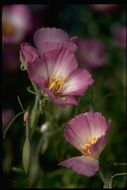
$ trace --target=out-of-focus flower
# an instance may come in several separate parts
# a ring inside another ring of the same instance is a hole
[[[72,119],[68,122],[66,128],[65,126],[64,135],[65,139],[70,143],[77,149],[82,153],[82,156],[73,157],[66,160],[58,164],[59,166],[63,166],[69,168],[71,168],[74,172],[88,176],[91,176],[95,174],[99,169],[99,156],[105,145],[109,128],[109,123],[101,113],[95,112],[88,112],[79,115]]]
[[[17,43],[21,41],[29,30],[31,29],[32,25],[31,18],[31,14],[29,9],[27,5],[19,4],[12,4],[14,5],[9,5],[3,6],[2,11],[2,41],[5,43]]]
[[[95,11],[100,12],[113,12],[117,10],[118,10],[121,5],[119,4],[94,4],[90,5],[90,8]]]
[[[124,48],[126,48],[127,40],[126,33],[127,35],[127,28],[124,26],[120,26],[122,27],[118,26],[120,27],[116,28],[115,32],[115,36],[117,44],[121,47]]]
[[[76,45],[71,41],[75,41],[75,37],[69,39],[67,34],[63,30],[54,28],[52,29],[47,28],[45,29],[41,29],[36,32],[34,36],[35,42],[38,49],[36,49],[26,43],[21,45],[20,58],[21,62],[25,63],[28,67],[29,78],[33,81],[40,87],[41,91],[46,93],[54,103],[58,104],[62,106],[69,104],[77,105],[77,102],[74,96],[79,96],[83,95],[86,90],[87,90],[88,86],[93,84],[93,80],[92,77],[88,71],[83,69],[77,69],[78,65],[75,57],[73,53],[76,49]],[[42,38],[41,36],[42,33]]]
[[[3,129],[8,125],[12,118],[13,118],[14,114],[13,110],[9,109],[6,109],[2,111],[2,125]]]
[[[107,60],[107,56],[105,52],[104,46],[103,46],[102,42],[97,39],[91,38],[80,38],[78,41],[78,43],[77,56],[78,61],[81,67],[94,68],[98,67],[105,64]]]
[[[47,123],[42,124],[40,128],[40,132],[43,133],[48,130],[49,124],[49,122],[45,122]]]

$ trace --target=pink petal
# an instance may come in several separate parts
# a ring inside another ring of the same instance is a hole
[[[88,113],[84,113],[84,117],[87,121],[89,125],[91,132],[91,136],[94,137],[98,138],[104,135],[105,135],[106,131],[109,126],[108,121],[107,122],[105,118],[101,113],[97,112],[92,113],[94,112],[86,112]]]
[[[64,83],[63,94],[66,95],[83,95],[84,93],[90,85],[92,85],[94,81],[92,78],[91,74],[86,70],[82,69],[76,69],[68,78],[65,84]]]
[[[64,48],[60,48],[62,49],[52,51],[44,54],[44,56],[46,60],[47,67],[48,73],[49,76],[58,77],[62,78],[60,79],[67,78],[77,67],[77,62],[73,53],[71,53],[68,49]]]
[[[95,175],[95,174],[99,169],[99,162],[98,160],[91,157],[77,156],[79,157],[73,157],[62,162],[57,165],[65,167],[70,168],[75,172],[79,174],[85,175],[87,176],[91,176]]]
[[[39,58],[35,60],[29,64],[28,65],[28,73],[30,78],[32,79],[34,77],[43,77],[46,82],[48,80],[48,76],[46,64],[46,60],[43,58],[45,57],[41,58],[42,59]]]
[[[25,42],[26,43],[22,43],[21,46],[21,50],[20,50],[22,58],[26,64],[29,64],[27,63],[32,62],[39,58],[38,50],[33,47],[27,43]]]
[[[78,38],[80,37],[76,36],[74,36],[70,38],[70,41],[76,44],[78,43]]]
[[[91,153],[93,157],[98,157],[104,148],[106,143],[107,137],[109,132],[109,128],[108,128],[105,133],[106,134],[98,138],[96,143],[90,146],[89,150]]]
[[[68,34],[63,30],[55,28],[41,28],[37,30],[34,35],[34,41],[36,45],[38,48],[38,50],[40,46],[41,48],[41,43],[44,42],[63,42],[68,40]]]
[[[64,135],[65,139],[76,148],[81,151],[82,146],[86,143],[87,143],[88,138],[91,136],[89,125],[86,121],[83,114],[81,114],[72,119],[68,122],[66,128],[65,126]]]
[[[30,76],[30,79],[34,82],[39,86],[41,85],[42,86],[43,85],[44,87],[46,82],[45,79],[43,77],[39,76]]]
[[[42,28],[38,30],[37,30],[34,35],[34,41],[36,46],[39,50],[41,55],[42,55],[47,52],[57,49],[58,49],[64,46],[64,47],[68,47],[71,51],[75,51],[76,50],[76,46],[71,40],[69,43],[69,38],[68,34],[64,31],[60,29],[54,28]]]
[[[73,105],[77,105],[77,102],[75,98],[70,96],[66,97],[62,97],[56,96],[50,91],[49,90],[49,89],[44,87],[45,85],[43,84],[46,84],[42,81],[41,83],[42,78],[39,83],[39,79],[36,80],[35,78],[34,81],[35,83],[36,81],[41,90],[47,94],[52,101],[53,103],[57,104],[62,107],[64,107],[69,104]]]

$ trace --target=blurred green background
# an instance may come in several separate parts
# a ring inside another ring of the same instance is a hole
[[[126,11],[124,5],[120,5],[117,10],[108,12],[104,11],[99,12],[90,8],[90,5],[82,4],[66,4],[57,6],[52,4],[47,4],[45,8],[41,5],[27,5],[31,11],[32,17],[32,21],[35,26],[30,34],[25,36],[23,40],[29,42],[33,45],[33,34],[36,29],[42,27],[54,27],[64,29],[70,36],[89,37],[100,39],[103,44],[108,57],[106,63],[98,68],[92,69],[90,71],[95,81],[94,85],[90,87],[83,97],[78,97],[78,101],[79,103],[77,107],[69,106],[62,108],[49,102],[46,108],[50,113],[47,112],[40,117],[38,123],[37,130],[34,135],[32,140],[31,149],[32,153],[29,174],[26,176],[23,170],[22,161],[22,149],[25,138],[25,128],[23,122],[23,117],[19,116],[9,129],[3,142],[3,162],[4,184],[5,188],[9,187],[14,188],[31,187],[40,188],[38,187],[47,188],[103,188],[103,183],[98,174],[92,177],[88,177],[76,174],[72,170],[56,166],[61,161],[73,156],[77,156],[81,154],[76,150],[64,139],[63,132],[67,122],[70,119],[76,115],[86,111],[95,111],[102,112],[105,117],[111,119],[111,127],[106,146],[101,155],[100,159],[102,163],[107,161],[118,162],[126,162],[126,142],[127,138],[126,127],[126,55],[126,49],[115,43],[115,38],[114,31],[117,26],[126,26]],[[29,104],[32,108],[34,101],[34,96],[27,91],[27,87],[31,85],[26,72],[21,71],[19,57],[20,43],[14,44],[3,44],[3,73],[2,77],[3,81],[2,98],[2,110],[9,109],[13,110],[15,115],[21,111],[17,98],[17,94],[20,98],[22,103],[26,109]],[[116,188],[125,187],[126,181],[126,176],[119,176],[113,179],[113,187]],[[16,57],[11,60],[7,60],[4,58],[7,49],[12,50],[16,53]],[[111,175],[121,172],[125,172],[126,168],[122,166],[110,168]],[[49,123],[48,129],[44,132],[40,132],[40,126],[48,121]],[[34,21],[34,15],[36,15],[36,19]]]

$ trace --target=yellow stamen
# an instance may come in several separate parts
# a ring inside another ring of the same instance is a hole
[[[91,145],[96,143],[97,140],[96,137],[89,137],[88,140],[87,144],[86,142],[84,146],[83,144],[82,151],[84,155],[85,153],[85,156],[91,156],[91,153],[89,149]]]
[[[57,95],[61,93],[64,83],[65,79],[66,78],[60,79],[60,77],[52,77],[52,75],[49,79],[48,86],[49,90],[51,90],[54,94],[58,94]]]

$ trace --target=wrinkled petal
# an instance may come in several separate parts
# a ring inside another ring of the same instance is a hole
[[[81,150],[82,146],[86,143],[87,143],[87,141],[91,135],[89,126],[85,119],[84,118],[83,114],[81,114],[72,119],[68,122],[66,128],[65,126],[64,135],[65,139],[76,148],[79,150]]]
[[[27,64],[34,61],[39,58],[38,50],[27,43],[22,43],[21,46],[21,50],[20,51],[22,58],[26,64]]]
[[[36,45],[38,48],[38,49],[41,48],[41,43],[44,42],[63,42],[68,40],[68,34],[64,31],[60,29],[54,28],[41,28],[37,30],[34,35],[34,41]]]
[[[102,114],[98,112],[93,112],[95,113],[91,112],[86,112],[88,113],[84,113],[84,119],[85,117],[89,125],[91,132],[91,136],[98,138],[104,135],[105,135],[105,133],[109,125],[105,118]]]
[[[70,168],[75,172],[79,174],[85,175],[87,176],[91,176],[95,175],[95,174],[99,169],[99,161],[96,159],[89,157],[79,156],[77,157],[73,157],[62,162],[57,165],[65,167]]]
[[[45,81],[49,80],[48,79],[48,75],[47,70],[46,61],[43,56],[43,60],[41,57],[41,59],[39,58],[35,60],[29,64],[28,63],[28,68],[29,78],[33,79],[31,78],[35,77],[40,77],[44,78]]]
[[[90,85],[92,85],[94,81],[92,78],[91,74],[86,70],[82,69],[76,69],[69,77],[64,85],[63,92],[64,95],[83,95],[84,93]]]
[[[89,149],[91,153],[93,156],[94,157],[98,157],[104,148],[106,143],[107,137],[109,132],[109,128],[108,128],[105,133],[106,134],[98,138],[96,143],[91,145]]]
[[[34,35],[34,41],[36,46],[39,50],[41,55],[42,55],[47,52],[57,49],[60,49],[61,47],[65,47],[70,49],[72,51],[76,51],[77,46],[70,40],[69,42],[69,37],[67,33],[64,31],[60,29],[54,28],[42,28],[38,30],[37,30]]]
[[[47,66],[48,74],[49,78],[51,76],[57,78],[55,77],[60,77],[61,79],[65,78],[64,79],[68,77],[77,67],[77,62],[73,53],[72,53],[68,50],[64,48],[60,48],[62,49],[52,51],[44,54],[44,58],[45,56]]]

